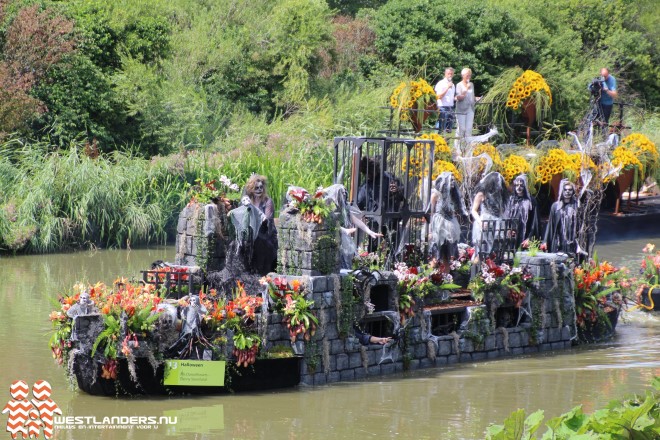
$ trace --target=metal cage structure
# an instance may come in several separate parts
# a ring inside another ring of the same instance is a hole
[[[516,251],[516,231],[518,230],[519,220],[512,218],[506,218],[498,220],[482,220],[482,231],[478,246],[480,261],[484,261],[489,258],[498,264],[504,263],[511,264],[514,259]]]
[[[400,257],[407,244],[419,244],[425,250],[428,239],[429,206],[431,197],[435,143],[431,140],[422,140],[390,138],[344,137],[335,137],[334,142],[334,182],[343,184],[347,189],[350,204],[360,209],[364,215],[367,224],[372,230],[382,233],[384,237],[376,240],[369,239],[370,251],[380,247],[383,241],[387,243],[388,253],[385,266],[390,269]],[[359,244],[364,238],[364,234],[360,233],[353,237]]]

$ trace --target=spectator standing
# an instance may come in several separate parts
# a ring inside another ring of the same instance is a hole
[[[461,70],[462,81],[456,85],[456,117],[458,125],[458,130],[457,137],[461,139],[472,135],[474,117],[475,105],[477,99],[474,92],[474,85],[471,81],[472,70],[467,67]]]
[[[617,84],[615,77],[609,73],[608,68],[602,68],[600,72],[602,79],[602,89],[599,104],[601,114],[606,125],[608,125],[614,102],[614,99],[618,97]]]
[[[451,132],[453,125],[453,113],[455,98],[456,87],[453,83],[454,68],[450,67],[447,67],[444,72],[444,78],[437,83],[435,87],[435,92],[437,96],[437,104],[439,111],[439,118],[437,127],[440,133]]]

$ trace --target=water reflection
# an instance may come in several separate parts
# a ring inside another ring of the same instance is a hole
[[[43,378],[53,385],[53,398],[68,416],[134,416],[177,417],[177,424],[148,429],[82,431],[78,430],[59,430],[58,439],[161,439],[165,436],[188,439],[242,438],[249,439],[349,439],[362,438],[395,439],[481,439],[487,424],[501,421],[517,408],[545,410],[546,420],[581,404],[589,412],[629,393],[644,391],[654,375],[660,375],[660,315],[637,311],[624,316],[613,342],[560,352],[466,364],[401,374],[396,376],[320,387],[235,395],[125,399],[94,397],[71,390],[62,370],[56,366],[47,348],[48,316],[57,293],[79,280],[112,282],[118,276],[135,276],[155,259],[171,260],[175,250],[171,247],[149,250],[88,252],[0,259],[0,307],[3,324],[0,328],[0,347],[5,361],[0,371],[0,386],[8,387],[11,382],[19,378],[31,383]],[[655,239],[647,237],[635,241],[598,246],[599,257],[621,264],[625,259],[639,262],[642,246]]]

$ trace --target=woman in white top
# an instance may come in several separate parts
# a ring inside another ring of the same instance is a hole
[[[455,109],[456,119],[458,123],[458,130],[457,135],[459,139],[472,135],[474,116],[474,112],[476,100],[475,96],[473,83],[470,81],[472,73],[471,69],[465,68],[461,70],[462,81],[457,84],[456,89],[456,107]]]

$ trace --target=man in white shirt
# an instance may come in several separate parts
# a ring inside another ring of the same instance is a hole
[[[437,83],[435,87],[435,92],[437,96],[437,105],[440,112],[437,128],[439,128],[439,133],[451,132],[453,125],[453,110],[455,98],[455,86],[452,81],[454,73],[454,69],[450,67],[447,67],[444,72],[444,78]]]

